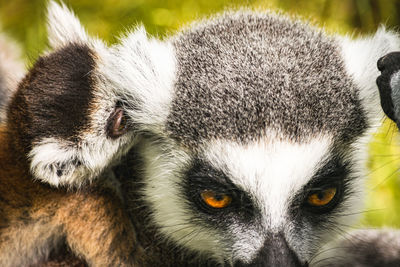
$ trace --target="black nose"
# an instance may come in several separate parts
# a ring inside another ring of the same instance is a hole
[[[281,267],[279,266],[288,267],[306,267],[309,265],[306,263],[302,263],[294,251],[289,247],[285,238],[283,234],[275,234],[268,238],[254,259],[249,263],[238,262],[233,266],[238,267],[275,267],[273,266]]]

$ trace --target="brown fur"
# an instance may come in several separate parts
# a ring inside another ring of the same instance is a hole
[[[1,126],[0,131],[0,266],[20,266],[24,265],[41,266],[64,266],[62,265],[47,265],[43,263],[53,264],[49,260],[52,253],[66,254],[60,248],[66,247],[90,266],[134,266],[133,257],[139,251],[135,245],[135,237],[131,223],[123,210],[123,204],[113,190],[99,187],[94,187],[84,190],[73,192],[60,188],[56,189],[34,180],[29,173],[29,166],[25,156],[18,145],[17,134],[12,131],[9,126]],[[61,261],[68,262],[72,258],[68,256]],[[69,266],[81,266],[72,264]]]

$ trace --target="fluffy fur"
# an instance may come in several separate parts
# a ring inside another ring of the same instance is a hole
[[[53,189],[45,184],[34,182],[33,178],[29,172],[29,165],[15,145],[15,133],[2,127],[0,138],[0,159],[1,164],[0,173],[1,192],[0,209],[1,216],[0,223],[1,227],[0,236],[0,265],[5,266],[39,266],[59,254],[72,253],[91,266],[130,266],[134,264],[133,258],[137,248],[134,240],[135,236],[130,223],[123,209],[123,204],[116,191],[100,186],[77,192],[68,191],[64,188]],[[113,176],[106,175],[107,180]]]
[[[174,90],[168,90],[163,98],[166,104],[158,118],[166,120],[147,120],[141,124],[144,134],[132,151],[127,164],[119,171],[132,216],[140,214],[134,221],[141,243],[148,244],[153,239],[159,242],[148,252],[154,257],[143,260],[142,265],[169,262],[179,265],[188,262],[193,265],[276,266],[305,266],[316,262],[315,254],[345,226],[354,221],[362,199],[368,136],[377,126],[381,115],[377,110],[378,96],[375,80],[379,73],[376,69],[377,58],[399,48],[400,40],[396,34],[381,28],[374,36],[354,40],[339,36],[331,36],[298,20],[267,12],[240,11],[226,13],[196,23],[165,41],[172,46],[175,57],[175,76],[172,82]],[[341,184],[342,195],[336,207],[322,215],[311,212],[304,207],[307,195],[317,188],[331,185],[335,180]],[[201,203],[200,192],[211,188],[219,192],[227,192],[236,197],[236,207],[218,212],[208,211]],[[130,57],[120,59],[128,62]],[[142,98],[144,102],[153,100]]]
[[[318,261],[319,265],[331,267],[350,266],[360,267],[399,266],[400,262],[400,231],[393,229],[364,229],[351,232],[337,241],[327,249],[329,256],[325,255],[325,259],[321,259]]]
[[[16,131],[19,135],[24,153],[28,154],[30,159],[30,168],[35,178],[55,186],[68,185],[79,187],[91,181],[122,154],[128,150],[134,137],[132,130],[118,138],[110,138],[107,133],[109,118],[115,108],[125,102],[120,93],[114,90],[113,86],[109,84],[107,74],[110,66],[107,62],[109,57],[114,57],[114,52],[98,39],[90,38],[72,13],[67,10],[65,6],[60,6],[52,1],[49,6],[49,35],[51,44],[56,51],[46,55],[39,59],[16,95],[13,109],[17,111],[13,118],[21,121]],[[43,95],[39,99],[36,95]]]
[[[138,234],[138,243],[146,248],[146,254],[135,255],[135,261],[141,266],[284,266],[305,266],[313,264],[314,257],[325,243],[353,219],[362,191],[367,135],[375,128],[380,115],[374,109],[378,98],[375,80],[378,74],[375,68],[377,58],[399,47],[400,40],[396,35],[382,29],[374,37],[358,40],[329,35],[299,20],[268,12],[242,11],[228,12],[197,23],[164,41],[148,38],[142,27],[122,38],[120,44],[110,48],[101,42],[87,36],[77,20],[66,8],[52,3],[50,35],[56,51],[42,58],[23,82],[11,105],[7,137],[19,140],[10,144],[15,156],[30,154],[21,171],[29,165],[35,177],[52,184],[81,184],[95,177],[133,146],[125,161],[115,170],[120,180],[130,219],[126,221],[120,203],[110,201],[109,208],[114,211],[106,221],[116,222],[124,230],[105,237],[125,242],[101,242],[107,249],[118,243],[113,255],[102,247],[93,247],[82,232],[64,226],[67,244],[77,253],[93,255],[97,263],[130,260],[133,256],[130,221]],[[45,122],[43,113],[21,105],[36,96],[27,88],[52,92],[43,81],[50,73],[55,89],[44,101],[61,119],[71,115],[73,124],[66,128],[51,117]],[[126,112],[131,131],[116,140],[107,138],[105,122],[117,104]],[[229,195],[233,201],[226,209],[214,210],[205,205],[201,194],[206,190]],[[310,196],[331,188],[336,189],[333,204],[317,209],[307,204]],[[69,115],[66,103],[58,99],[76,100],[77,95],[84,105],[77,105]],[[76,221],[87,213],[78,209],[77,220],[70,212],[66,218]],[[47,131],[32,131],[35,122]],[[83,234],[70,241],[69,232]],[[86,257],[89,263],[95,265],[93,257]],[[50,243],[55,245],[57,240],[49,237]],[[93,229],[89,235],[102,233]]]
[[[322,257],[318,257],[316,261],[323,266],[355,266],[359,267],[376,266],[398,266],[400,263],[400,236],[398,230],[390,229],[364,229],[351,232],[323,249]],[[379,69],[381,73],[377,80],[382,108],[387,116],[399,125],[399,107],[400,100],[399,96],[400,88],[400,52],[392,52],[379,59],[377,65],[377,70]],[[388,47],[389,42],[382,43],[382,47]]]
[[[343,230],[342,226],[353,221],[362,195],[367,135],[377,127],[380,116],[375,110],[378,98],[375,80],[379,73],[375,70],[376,59],[388,52],[398,48],[399,42],[397,35],[382,29],[375,36],[356,40],[338,36],[331,36],[298,20],[268,12],[239,11],[229,12],[198,22],[163,42],[148,38],[142,28],[121,38],[121,43],[110,49],[111,53],[99,54],[101,60],[96,60],[97,71],[102,74],[100,81],[118,95],[134,129],[135,139],[127,163],[117,169],[132,221],[138,233],[139,243],[146,247],[148,255],[138,258],[141,265],[150,266],[168,264],[179,266],[188,264],[196,266],[232,265],[237,266],[306,266],[313,263],[314,256],[325,243],[333,238],[333,233]],[[338,190],[336,204],[328,211],[320,213],[306,206],[307,198],[311,193],[333,185]],[[229,194],[233,197],[232,207],[218,212],[208,210],[201,201],[201,191],[210,189]]]
[[[19,85],[8,106],[6,122],[0,126],[0,266],[39,266],[48,264],[59,255],[65,254],[67,261],[84,263],[90,266],[134,266],[141,249],[135,242],[135,234],[130,220],[125,212],[119,189],[119,185],[111,172],[107,171],[114,158],[128,150],[134,138],[131,130],[120,136],[112,137],[108,136],[109,123],[113,123],[111,114],[117,108],[118,98],[114,91],[104,87],[104,79],[96,62],[108,55],[106,46],[99,41],[88,42],[84,39],[67,41],[59,36],[65,44],[58,43],[54,50],[39,58]],[[67,11],[53,2],[50,6],[49,17],[54,18]],[[80,185],[89,181],[93,177],[97,177],[97,183],[80,190],[68,190],[68,185]],[[78,21],[68,12],[63,18],[68,18],[73,21],[64,21],[68,26]],[[49,185],[65,185],[55,189]],[[47,182],[42,184],[37,179]]]

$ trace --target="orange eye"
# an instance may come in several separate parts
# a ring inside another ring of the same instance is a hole
[[[336,194],[337,190],[337,188],[329,188],[318,192],[314,193],[308,196],[307,201],[311,206],[319,207],[324,206],[330,203]]]
[[[230,195],[217,193],[211,190],[206,190],[201,193],[201,196],[204,202],[209,206],[213,208],[219,209],[227,207],[231,202],[232,200],[233,199],[229,196]]]

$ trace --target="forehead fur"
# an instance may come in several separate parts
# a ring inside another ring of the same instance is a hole
[[[204,151],[207,161],[217,169],[221,170],[228,175],[232,182],[257,199],[260,206],[265,209],[265,213],[272,218],[268,220],[271,224],[266,228],[273,228],[281,225],[289,204],[296,193],[314,176],[316,172],[330,156],[331,140],[331,136],[320,136],[305,143],[301,144],[286,142],[268,142],[260,141],[242,146],[236,143],[220,141],[222,140],[212,142]]]
[[[258,139],[266,135],[266,130],[280,133],[280,138],[300,141],[307,137],[329,132],[349,138],[359,133],[365,127],[361,108],[352,82],[345,71],[336,40],[301,22],[277,14],[247,12],[225,13],[211,20],[200,23],[191,29],[182,32],[173,39],[177,58],[177,77],[175,86],[176,94],[172,105],[167,127],[173,137],[186,144],[193,144],[201,141],[220,138],[245,142]]]

